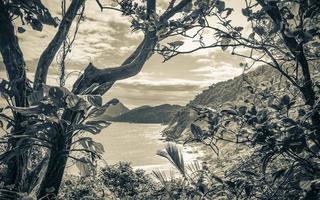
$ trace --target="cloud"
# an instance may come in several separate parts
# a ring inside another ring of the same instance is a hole
[[[134,77],[128,79],[122,80],[118,82],[120,85],[126,85],[129,87],[133,86],[146,87],[151,87],[158,90],[160,89],[169,90],[178,90],[182,88],[202,88],[208,86],[213,83],[212,80],[207,79],[199,80],[186,79],[176,78],[163,78],[157,74],[155,73],[143,73],[143,72],[138,75]]]
[[[220,63],[215,64],[215,66],[206,66],[200,67],[189,71],[194,73],[198,76],[209,78],[215,82],[223,81],[229,79],[233,78],[238,75],[240,75],[243,71],[243,69],[239,67],[235,67],[229,63],[224,62],[220,62]]]

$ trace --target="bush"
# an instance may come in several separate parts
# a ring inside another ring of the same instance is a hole
[[[125,162],[120,162],[119,164],[105,167],[101,172],[101,176],[103,184],[112,192],[118,197],[122,199],[150,199],[152,194],[155,189],[155,184],[151,181],[151,177],[147,176],[144,171],[139,169],[135,170],[131,167],[129,163]]]

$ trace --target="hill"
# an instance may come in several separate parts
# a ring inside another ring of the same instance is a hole
[[[209,106],[214,108],[223,104],[230,103],[234,103],[241,99],[243,99],[249,91],[243,88],[244,80],[244,76],[252,82],[258,83],[264,81],[269,80],[273,77],[280,76],[277,71],[268,67],[260,67],[256,69],[247,73],[226,81],[220,82],[212,85],[207,89],[198,95],[184,107],[179,111],[177,112],[169,123],[167,128],[162,132],[166,137],[171,140],[175,140],[188,135],[190,126],[193,121],[197,118],[197,113],[190,108],[193,106]]]
[[[108,120],[112,120],[112,118],[116,117],[129,111],[130,111],[124,104],[119,101],[118,103],[114,105],[110,105],[110,107],[106,110],[104,114],[99,117],[99,119]]]
[[[154,106],[155,107],[148,106],[144,106],[133,109],[116,117],[113,118],[112,121],[121,122],[142,123],[167,123],[171,121],[174,116],[174,114],[178,112],[182,107],[183,106],[176,105],[162,104],[164,105]]]

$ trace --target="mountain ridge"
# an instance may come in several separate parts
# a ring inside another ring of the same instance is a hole
[[[242,89],[245,77],[251,81],[259,83],[280,75],[276,70],[265,66],[261,66],[256,69],[231,79],[213,84],[209,88],[204,90],[199,94],[185,106],[177,112],[166,128],[162,131],[163,135],[169,140],[176,140],[183,139],[190,134],[189,126],[195,121],[197,117],[197,113],[191,108],[194,106],[208,106],[214,108],[222,105],[228,103],[234,103],[243,98],[250,92],[250,91]]]

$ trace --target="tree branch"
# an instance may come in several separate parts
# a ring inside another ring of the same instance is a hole
[[[102,84],[108,83],[112,85],[115,81],[128,78],[133,76],[140,72],[146,60],[150,57],[152,53],[157,40],[154,33],[152,34],[147,34],[144,39],[135,51],[125,60],[121,66],[113,68],[97,69],[91,62],[87,67],[84,72],[77,80],[74,84],[72,91],[73,93],[78,94],[80,93],[90,86],[95,83]]]
[[[83,4],[85,0],[72,0],[72,1],[65,15],[62,20],[57,33],[56,34],[42,54],[39,60],[38,65],[36,71],[34,82],[34,90],[38,90],[42,89],[42,84],[45,84],[49,67],[61,45],[67,36],[68,33],[73,21],[76,16],[78,11]]]

